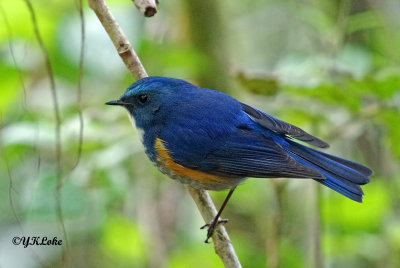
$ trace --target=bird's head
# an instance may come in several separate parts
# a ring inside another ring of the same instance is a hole
[[[187,89],[194,86],[182,80],[164,77],[147,77],[137,81],[128,87],[123,95],[119,99],[106,102],[107,105],[117,105],[125,107],[134,119],[137,127],[143,128],[163,122],[173,107],[176,107],[181,99],[185,89]]]

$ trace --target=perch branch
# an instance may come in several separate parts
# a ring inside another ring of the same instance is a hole
[[[117,50],[118,53],[121,58],[134,79],[137,80],[148,76],[135,51],[133,50],[131,45],[122,31],[119,25],[110,11],[104,0],[89,0],[89,6],[96,14]]]
[[[226,267],[241,267],[241,265],[230,240],[227,232],[225,228],[222,224],[218,224],[212,236],[215,251],[219,256]],[[208,223],[212,221],[217,214],[217,211],[207,191],[202,190],[198,190],[187,185],[185,187],[192,197],[198,208],[205,222]]]
[[[146,77],[148,76],[138,57],[113,16],[110,11],[104,0],[89,0],[89,5],[96,14],[109,36],[126,66],[135,80]],[[236,255],[227,233],[223,225],[219,225],[214,233],[212,237],[215,251],[219,256],[226,267],[241,267],[240,263]],[[210,222],[217,213],[216,209],[209,195],[206,191],[194,189],[188,186],[185,186],[196,204],[203,218],[206,222]]]

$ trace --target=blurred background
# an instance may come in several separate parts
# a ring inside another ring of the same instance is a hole
[[[356,203],[311,180],[268,179],[249,179],[237,189],[222,217],[231,219],[226,226],[243,267],[400,267],[400,15],[400,2],[396,0],[375,1],[371,0],[291,0],[216,1],[208,0],[161,0],[158,13],[153,18],[144,18],[129,0],[108,0],[109,6],[137,52],[149,74],[181,78],[200,86],[215,88],[315,134],[331,144],[327,152],[363,163],[375,171],[370,183],[364,187],[364,204]],[[97,18],[84,0],[83,7],[85,39],[80,98],[78,88],[81,38],[81,22],[77,1],[31,0],[39,30],[52,67],[59,111],[60,147],[56,146],[57,128],[53,94],[43,51],[36,39],[32,20],[25,0],[1,0],[0,8],[0,267],[223,267],[212,246],[203,243],[207,231],[198,229],[204,223],[194,203],[182,186],[158,172],[146,158],[137,132],[131,125],[123,109],[105,106],[104,102],[118,98],[133,81]],[[14,246],[11,238],[22,235],[56,237],[63,240],[63,246]],[[227,192],[210,192],[218,208]],[[60,180],[64,182],[59,190],[55,189]],[[80,112],[83,119],[83,129],[80,123]]]

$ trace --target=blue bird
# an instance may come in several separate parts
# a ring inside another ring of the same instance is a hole
[[[285,177],[290,178],[310,178],[357,202],[362,202],[363,191],[360,186],[369,182],[369,176],[373,173],[370,169],[358,163],[331,155],[295,142],[295,139],[320,148],[328,148],[327,143],[295,126],[285,122],[216,90],[200,88],[182,80],[164,77],[146,77],[131,84],[119,99],[107,102],[108,105],[119,105],[126,108],[142,135],[142,140],[147,156],[162,172],[170,177],[195,188],[207,190],[216,190],[231,189],[216,217],[208,226],[207,243],[219,221],[219,217],[237,185],[248,177],[269,178]]]

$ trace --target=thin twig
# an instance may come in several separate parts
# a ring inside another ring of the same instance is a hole
[[[79,120],[79,127],[77,157],[74,164],[68,173],[64,175],[57,185],[57,190],[59,191],[73,171],[74,171],[79,164],[81,157],[82,153],[83,137],[83,133],[84,123],[82,109],[82,89],[83,69],[84,59],[85,37],[85,24],[83,12],[82,0],[77,0],[79,14],[81,27],[80,31],[81,41],[80,47],[79,66],[78,82],[77,91],[77,101]]]
[[[15,194],[19,194],[15,188],[14,185],[13,181],[14,181],[12,174],[10,165],[5,153],[2,157],[2,162],[6,167],[8,177],[9,181],[8,194],[10,208],[11,210],[18,227],[19,228],[21,233],[21,237],[26,235],[20,219],[16,212],[15,203],[14,205],[13,191]],[[43,261],[39,255],[37,255],[32,246],[31,248],[30,246],[29,251],[31,256],[34,261],[42,267],[50,267],[48,264]],[[6,15],[1,5],[0,4],[0,8],[2,15],[6,21],[7,20]],[[2,123],[3,122],[1,110],[0,112],[0,130],[2,129],[3,128]],[[2,135],[1,137],[2,132],[0,131],[0,149],[1,148],[3,147],[2,140]]]
[[[45,59],[46,67],[48,74],[50,82],[50,88],[53,100],[55,121],[56,121],[55,128],[55,144],[56,152],[57,170],[57,174],[59,180],[61,177],[61,131],[60,133],[61,126],[61,122],[57,94],[54,76],[52,68],[47,50],[44,45],[38,26],[36,17],[35,12],[31,3],[30,0],[24,0],[27,6],[30,14],[35,35],[40,48]]]
[[[82,91],[83,69],[84,60],[85,46],[85,22],[83,12],[83,0],[78,0],[78,7],[80,19],[81,27],[81,44],[80,48],[79,69],[78,85],[77,98],[77,103],[79,110],[79,130],[78,151],[77,158],[75,167],[74,168],[78,165],[81,157],[82,152],[83,136],[83,129],[84,125],[82,109]]]
[[[19,67],[16,57],[12,42],[13,37],[13,33],[6,13],[0,3],[0,12],[3,19],[6,31],[8,35],[8,43],[10,54],[17,72],[23,92],[22,97],[22,108],[27,117],[33,121],[35,120],[34,116],[32,115],[27,106],[27,89],[24,81],[23,74],[23,73]],[[40,155],[37,148],[37,136],[35,140],[36,141],[32,145],[34,153],[37,154],[37,164],[38,162],[37,169],[39,175],[40,165]],[[37,124],[34,125],[38,128]],[[38,134],[38,131],[35,133]]]
[[[147,74],[137,55],[133,50],[131,46],[109,9],[104,0],[89,0],[89,6],[91,7],[98,17],[113,43],[126,66],[135,80],[142,78],[147,77]],[[224,226],[219,225],[212,237],[215,251],[219,256],[226,267],[241,267],[240,263],[237,257]],[[211,221],[217,213],[217,211],[210,197],[206,191],[192,188],[188,186],[185,186],[196,204],[203,218],[207,223]]]
[[[50,88],[52,96],[53,101],[53,105],[55,120],[55,137],[56,169],[57,179],[59,183],[62,178],[61,155],[62,150],[61,145],[61,119],[60,114],[57,94],[53,70],[49,57],[48,52],[45,46],[40,33],[34,9],[30,0],[24,0],[31,16],[34,33],[45,60],[46,68],[50,82]],[[63,218],[61,200],[61,192],[56,189],[55,191],[56,207],[56,211],[58,218],[63,234],[67,251],[68,251],[69,246],[67,234]],[[67,257],[64,250],[62,261],[62,266],[66,266]]]
[[[17,194],[18,193],[14,187],[13,182],[13,178],[12,178],[10,166],[8,162],[6,157],[4,157],[5,159],[5,163],[9,180],[9,186],[8,190],[10,209],[11,207],[12,213],[13,215],[21,232],[23,232],[21,221],[16,212],[14,203],[13,198],[13,192]]]
[[[4,162],[6,166],[8,176],[9,180],[9,193],[8,191],[9,197],[9,203],[14,217],[17,223],[18,228],[20,229],[21,235],[22,236],[26,236],[26,234],[22,225],[21,221],[16,212],[16,211],[13,199],[13,192],[17,193],[16,189],[14,187],[13,183],[13,179],[10,166],[6,157],[4,155]],[[32,247],[29,248],[29,249],[31,257],[36,261],[36,264],[38,264],[43,267],[50,267],[50,265],[42,260],[40,256],[34,251]]]

